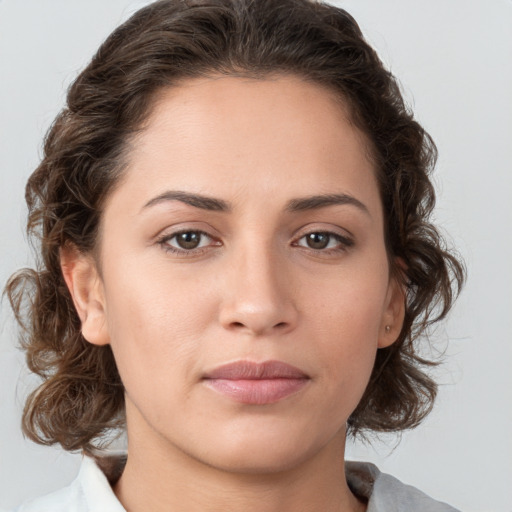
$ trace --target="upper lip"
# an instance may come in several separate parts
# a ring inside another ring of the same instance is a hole
[[[211,379],[240,380],[258,380],[283,378],[294,379],[304,379],[309,377],[305,372],[296,367],[281,361],[267,361],[260,363],[243,360],[222,365],[205,374],[204,379]]]

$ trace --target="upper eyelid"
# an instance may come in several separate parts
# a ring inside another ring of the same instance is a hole
[[[306,236],[310,234],[317,233],[321,233],[329,235],[336,239],[338,242],[347,246],[353,246],[355,242],[354,241],[353,237],[349,236],[342,235],[338,233],[330,231],[312,230],[314,231],[309,231],[300,236],[296,237],[292,243],[296,244]]]
[[[159,230],[158,233],[153,236],[153,239],[158,240],[165,238],[171,238],[180,234],[180,233],[195,232],[201,233],[213,239],[217,239],[221,238],[221,237],[217,230],[210,226],[204,227],[204,222],[198,222],[194,221],[190,223],[187,222],[179,223],[176,225],[168,226],[164,228]]]
[[[205,231],[200,229],[178,229],[180,230],[173,231],[169,233],[165,233],[161,236],[172,238],[175,236],[185,233],[192,233],[190,232],[199,233],[205,235],[211,238],[214,236]]]
[[[188,233],[192,232],[202,234],[200,235],[205,236],[211,240],[215,241],[217,238],[209,233],[203,230],[199,229],[183,229],[175,231],[168,233],[163,233],[156,239],[161,242],[164,241],[171,240],[179,235],[184,233]]]
[[[164,229],[156,238],[160,239],[165,238],[172,238],[182,233],[195,232],[199,233],[213,239],[221,237],[211,233],[203,229],[197,228],[191,227],[193,228],[185,228],[174,230],[167,232]],[[291,238],[296,239],[300,239],[309,234],[316,233],[323,233],[333,235],[344,239],[353,238],[353,235],[345,231],[347,234],[340,233],[336,231],[332,228],[328,229],[317,228],[315,229],[308,229],[303,231],[299,234],[296,234]]]
[[[315,226],[307,225],[297,230],[294,236],[295,239],[298,239],[311,233],[322,233],[331,234],[338,237],[345,239],[349,239],[354,240],[355,236],[351,232],[345,228],[333,225],[330,225],[326,227],[319,226]]]

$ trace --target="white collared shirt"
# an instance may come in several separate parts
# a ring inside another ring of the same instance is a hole
[[[360,462],[346,462],[346,469],[347,481],[353,492],[368,499],[368,505],[367,512],[459,512],[455,509],[444,503],[432,499],[414,487],[402,483],[394,477],[380,472],[374,464]],[[114,493],[106,476],[91,457],[84,457],[78,476],[69,486],[47,495],[28,502],[17,508],[12,512],[126,512]]]

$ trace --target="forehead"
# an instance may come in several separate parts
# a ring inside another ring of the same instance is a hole
[[[124,184],[147,198],[169,188],[204,193],[228,199],[245,196],[256,197],[255,190],[263,190],[268,201],[273,198],[277,200],[283,195],[300,196],[306,193],[356,193],[357,188],[376,188],[374,166],[369,156],[369,146],[366,136],[350,122],[348,110],[341,97],[326,87],[306,81],[296,76],[280,75],[262,79],[256,79],[228,76],[217,76],[187,80],[180,85],[164,89],[157,95],[145,126],[132,141]]]

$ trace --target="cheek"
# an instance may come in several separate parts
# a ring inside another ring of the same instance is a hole
[[[387,269],[384,265],[373,266],[361,264],[360,266],[352,266],[342,270],[336,275],[327,276],[321,282],[311,283],[306,288],[313,291],[304,296],[303,300],[308,302],[308,310],[312,312],[312,321],[318,317],[316,328],[331,334],[337,333],[349,339],[360,338],[367,339],[370,334],[377,335],[384,311],[388,282]]]
[[[154,265],[143,266],[130,264],[125,260],[122,265],[110,268],[105,286],[107,308],[107,320],[112,348],[120,374],[128,393],[133,389],[143,389],[151,385],[152,389],[168,389],[171,380],[172,386],[179,386],[188,381],[187,375],[194,371],[193,362],[198,360],[200,335],[214,314],[212,303],[204,289],[200,292],[196,287],[201,285],[193,280],[166,275],[165,270]]]
[[[311,329],[310,335],[318,341],[309,347],[312,357],[322,362],[323,368],[330,379],[332,389],[346,389],[349,383],[354,383],[354,394],[362,394],[372,371],[377,349],[387,291],[387,269],[383,267],[373,267],[366,266],[360,272],[356,270],[340,275],[338,279],[325,282],[322,292],[310,295],[308,310],[311,311],[309,322]]]

